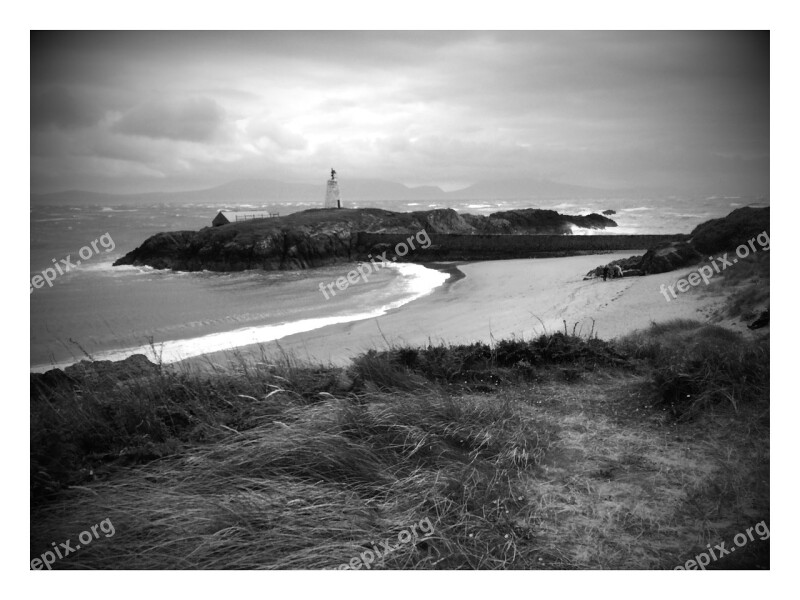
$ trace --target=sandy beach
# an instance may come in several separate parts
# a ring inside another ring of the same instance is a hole
[[[379,317],[355,322],[338,324],[285,337],[275,342],[236,348],[236,354],[247,357],[261,357],[263,351],[269,356],[283,352],[303,361],[325,364],[344,365],[353,357],[372,348],[386,348],[388,344],[467,343],[479,341],[486,342],[515,336],[528,338],[546,331],[563,330],[565,320],[568,328],[587,336],[592,330],[601,338],[610,339],[647,326],[652,322],[681,318],[705,319],[723,299],[697,288],[668,301],[660,291],[661,284],[672,284],[691,269],[643,277],[582,280],[586,273],[596,266],[645,251],[555,258],[492,261],[438,266],[451,272],[449,280],[426,296]],[[213,353],[184,361],[189,364],[227,364],[233,357],[233,351]]]

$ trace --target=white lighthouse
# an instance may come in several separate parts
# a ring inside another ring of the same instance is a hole
[[[327,187],[324,208],[341,208],[341,202],[338,182],[336,179],[336,172],[332,167],[331,172],[331,177],[327,182]]]

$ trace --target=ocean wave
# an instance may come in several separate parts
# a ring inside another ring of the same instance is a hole
[[[449,274],[411,263],[386,263],[386,267],[397,270],[402,278],[402,297],[372,310],[355,313],[305,319],[289,322],[259,326],[253,326],[230,331],[210,334],[194,338],[164,341],[160,343],[99,352],[93,354],[95,360],[121,360],[135,354],[144,354],[152,360],[159,360],[165,363],[171,363],[208,353],[233,349],[237,347],[275,341],[294,334],[304,333],[332,325],[376,318],[426,295],[441,285],[449,278]],[[33,365],[30,372],[42,372],[54,367],[63,369],[76,361],[72,360],[54,365]]]
[[[94,256],[84,261],[81,261],[81,265],[76,265],[75,272],[83,271],[88,272],[111,271],[113,268],[113,263],[119,256],[107,257],[96,257]]]
[[[132,265],[119,265],[113,268],[114,272],[123,273],[129,273],[134,272],[142,274],[154,272],[158,270],[153,267],[145,265],[140,266]]]
[[[665,214],[668,214],[680,218],[704,219],[707,220],[712,218],[712,215],[708,214],[701,215],[688,213],[678,213],[670,212]]]

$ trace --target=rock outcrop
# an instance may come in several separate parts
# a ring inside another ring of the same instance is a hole
[[[642,270],[642,264],[643,254],[622,259],[615,260],[610,262],[605,265],[600,265],[586,274],[584,280],[602,276],[604,267],[608,265],[613,273],[613,266],[619,265],[623,272],[623,277],[639,276],[645,274]]]
[[[642,258],[639,268],[644,274],[655,274],[667,272],[698,262],[702,259],[702,255],[698,252],[691,243],[679,241],[660,245],[647,251]]]
[[[540,234],[571,234],[573,227],[593,229],[603,229],[617,226],[616,222],[604,216],[594,213],[584,216],[563,215],[553,210],[533,209],[524,209],[493,213],[487,217],[468,215],[463,215],[475,228],[477,233],[517,233]]]
[[[734,211],[725,217],[708,221],[697,226],[690,235],[688,240],[665,242],[650,249],[643,255],[612,261],[609,265],[621,264],[626,276],[634,275],[647,275],[667,272],[698,263],[712,254],[731,250],[764,232],[769,232],[769,208],[759,208],[745,207]],[[585,279],[602,276],[603,264],[586,274]]]
[[[692,244],[698,251],[707,255],[733,249],[765,231],[769,232],[770,226],[770,207],[760,208],[744,207],[735,210],[725,217],[707,221],[697,226],[690,234]]]

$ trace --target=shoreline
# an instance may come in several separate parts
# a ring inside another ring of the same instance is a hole
[[[427,295],[379,317],[326,326],[310,332],[290,335],[266,344],[244,346],[187,359],[174,364],[194,368],[220,368],[244,358],[260,361],[278,355],[313,364],[345,366],[356,356],[370,350],[396,345],[454,344],[533,336],[563,329],[563,322],[585,336],[594,331],[600,338],[609,339],[649,326],[651,322],[682,318],[706,321],[709,314],[723,301],[725,297],[688,293],[668,303],[659,292],[661,283],[672,283],[688,270],[682,269],[662,274],[611,280],[582,280],[585,273],[602,262],[628,256],[622,253],[559,258],[525,259],[498,261],[431,263],[426,265],[452,274],[447,281]]]
[[[468,261],[454,261],[452,262],[441,262],[421,263],[423,266],[434,269],[449,275],[448,279],[444,281],[441,287],[448,290],[454,284],[460,280],[466,278],[466,276],[458,267],[468,263]],[[431,292],[435,293],[436,289]]]
[[[568,327],[584,335],[594,332],[606,340],[648,326],[651,322],[680,318],[694,318],[705,321],[720,299],[694,293],[681,295],[677,300],[667,303],[659,292],[661,283],[671,283],[682,276],[684,269],[660,274],[611,280],[583,280],[585,273],[602,263],[629,256],[629,251],[575,256],[484,261],[449,261],[427,262],[423,266],[449,275],[445,281],[422,296],[375,317],[361,317],[288,333],[273,340],[233,345],[225,349],[211,350],[164,363],[172,368],[219,368],[241,358],[262,359],[275,355],[288,355],[307,363],[345,366],[356,356],[371,349],[397,344],[412,345],[472,343],[561,331],[565,320]],[[30,373],[41,373],[54,368],[62,369],[78,361],[60,364],[31,366]],[[125,357],[104,358],[101,354],[96,360],[120,360]],[[231,331],[212,334],[231,337]],[[153,352],[147,351],[148,357],[154,360]]]
[[[136,354],[143,354],[150,360],[170,365],[201,358],[209,354],[234,351],[239,348],[279,341],[294,334],[306,334],[326,326],[339,325],[366,320],[394,311],[429,294],[434,290],[465,277],[455,264],[445,263],[438,265],[415,265],[411,263],[393,264],[386,265],[400,272],[414,266],[423,271],[422,282],[417,274],[410,281],[414,284],[410,296],[408,291],[381,306],[375,304],[366,307],[360,312],[340,311],[330,314],[323,310],[325,304],[296,320],[256,322],[229,327],[224,319],[204,325],[201,335],[192,334],[192,329],[182,325],[177,336],[154,344],[140,343],[95,351],[88,355],[55,361],[34,363],[29,366],[29,373],[43,373],[53,369],[64,369],[85,360],[118,362]],[[424,280],[432,276],[437,280],[431,288]],[[448,276],[442,282],[442,274]]]

